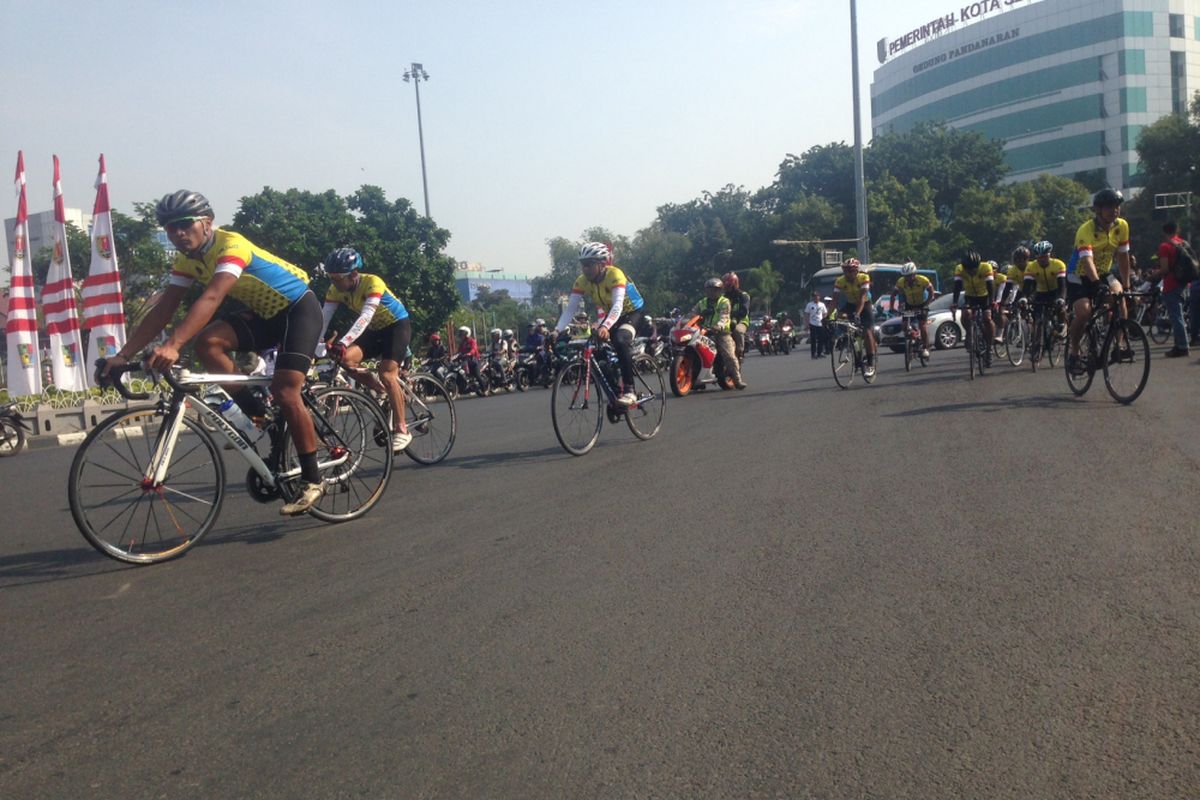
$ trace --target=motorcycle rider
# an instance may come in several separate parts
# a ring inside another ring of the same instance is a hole
[[[428,337],[429,345],[426,352],[426,359],[428,363],[435,364],[446,360],[448,353],[447,349],[442,343],[442,338],[439,333],[435,332]]]
[[[740,391],[748,386],[742,378],[731,331],[731,304],[724,292],[722,280],[714,277],[707,280],[704,286],[705,298],[693,307],[692,314],[701,316],[701,323],[707,330],[709,336],[713,339],[726,366],[727,373],[733,378],[734,384]]]
[[[476,340],[472,337],[470,328],[461,325],[456,331],[456,354],[454,358],[461,361],[467,374],[478,384],[481,382],[479,361],[480,353]]]
[[[731,331],[739,364],[744,358],[746,339],[750,321],[750,295],[740,289],[740,279],[736,272],[730,271],[722,276],[721,280],[724,286],[724,293],[731,305]]]

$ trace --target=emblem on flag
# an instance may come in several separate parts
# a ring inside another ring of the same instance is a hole
[[[69,343],[63,344],[61,348],[64,363],[67,367],[71,367],[75,366],[77,360],[77,356],[75,343]]]
[[[112,336],[100,336],[97,340],[99,350],[103,357],[107,358],[117,354],[116,338]]]
[[[112,255],[111,239],[109,235],[105,234],[97,235],[97,245],[99,253],[106,260],[111,259]]]
[[[32,366],[33,360],[33,345],[22,343],[18,343],[18,350],[19,358],[23,367],[28,367]]]
[[[56,240],[54,246],[52,259],[55,264],[63,264],[63,249],[62,242]]]
[[[14,256],[14,260],[20,260],[24,258],[25,254],[25,240],[22,233],[18,232],[15,236],[14,249],[15,249]]]

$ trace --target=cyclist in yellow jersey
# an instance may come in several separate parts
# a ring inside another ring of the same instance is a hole
[[[1080,340],[1086,327],[1102,281],[1106,282],[1111,293],[1120,294],[1129,283],[1130,263],[1130,230],[1127,222],[1119,216],[1124,197],[1120,192],[1111,188],[1101,190],[1094,195],[1092,204],[1094,217],[1079,228],[1076,235],[1075,248],[1077,257],[1074,270],[1068,267],[1068,303],[1072,306],[1075,316],[1070,328],[1068,370],[1079,370],[1084,367],[1080,359]]]
[[[195,354],[209,371],[230,374],[236,369],[229,352],[250,352],[279,346],[270,390],[280,405],[298,454],[303,484],[297,498],[280,509],[285,516],[303,514],[325,494],[316,456],[317,442],[314,426],[300,396],[320,336],[321,310],[304,271],[254,245],[240,235],[214,227],[214,213],[208,200],[199,193],[183,190],[164,196],[156,206],[156,216],[177,251],[169,281],[160,299],[134,331],[123,348],[102,367],[101,374],[125,362],[160,335],[191,286],[197,280],[207,288],[164,342],[155,347],[148,361],[153,370],[168,371],[178,359],[180,349],[195,337]],[[245,387],[232,393],[235,401],[252,417],[266,413],[261,401]],[[210,322],[226,295],[243,301],[250,309]]]
[[[642,318],[644,301],[633,282],[628,280],[624,272],[609,263],[610,252],[606,244],[599,242],[588,242],[581,246],[579,256],[582,274],[576,280],[568,303],[564,309],[556,326],[556,331],[564,331],[585,300],[603,311],[604,315],[595,333],[601,342],[611,342],[619,361],[623,387],[617,401],[622,405],[628,406],[638,402],[634,387],[632,343]]]
[[[411,442],[412,437],[406,428],[404,396],[398,381],[401,366],[407,359],[411,333],[408,311],[379,276],[362,272],[363,258],[353,247],[343,247],[330,253],[324,263],[324,269],[332,282],[324,301],[322,331],[327,330],[338,308],[343,305],[359,315],[347,332],[328,346],[328,355],[355,371],[363,360],[378,357],[378,383],[371,388],[384,391],[393,409],[392,452],[402,452]],[[372,383],[369,373],[355,373]]]
[[[994,274],[990,263],[983,262],[978,252],[973,250],[969,250],[963,253],[954,275],[954,290],[952,306],[952,319],[956,319],[961,294],[965,292],[966,298],[964,309],[964,326],[970,326],[973,313],[982,314],[982,325],[988,341],[994,340],[995,330],[990,311],[992,310],[995,284]],[[989,346],[985,355],[985,364],[991,367],[991,347]]]
[[[858,259],[851,257],[842,262],[843,275],[836,279],[834,285],[834,297],[838,302],[842,316],[849,314],[858,318],[863,328],[866,347],[866,372],[871,373],[875,370],[876,343],[874,333],[874,320],[870,289],[871,285],[869,273],[860,269],[861,265]]]
[[[1023,281],[1023,296],[1032,298],[1035,306],[1039,304],[1054,304],[1060,327],[1059,336],[1065,336],[1066,316],[1066,265],[1060,260],[1052,257],[1053,247],[1051,242],[1042,240],[1034,244],[1032,250],[1033,260],[1027,263]]]
[[[901,266],[901,276],[897,281],[890,298],[892,308],[896,307],[897,295],[903,297],[905,309],[915,312],[922,339],[922,358],[929,359],[927,320],[928,316],[928,305],[934,297],[933,283],[926,277],[918,274],[916,265],[910,261]]]
[[[1030,252],[1027,246],[1020,245],[1014,249],[1011,258],[1012,262],[1003,269],[995,274],[996,298],[998,311],[997,330],[998,337],[1003,337],[1009,320],[1010,310],[1020,294],[1026,268],[1029,261]]]

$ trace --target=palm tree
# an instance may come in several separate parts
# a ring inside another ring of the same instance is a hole
[[[771,301],[778,293],[784,281],[783,277],[772,266],[770,260],[765,260],[757,267],[750,270],[747,275],[751,296],[762,300],[765,313],[769,316],[771,312]]]

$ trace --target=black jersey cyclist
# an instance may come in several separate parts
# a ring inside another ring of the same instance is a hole
[[[393,452],[402,452],[413,439],[406,425],[404,396],[398,381],[401,365],[407,360],[411,334],[409,315],[403,304],[389,289],[380,276],[363,272],[363,258],[353,247],[342,247],[330,253],[324,263],[324,269],[331,282],[323,307],[323,331],[327,330],[336,312],[343,306],[359,316],[341,338],[328,342],[328,354],[362,378],[367,385],[386,394],[394,410],[392,438]],[[368,373],[358,373],[357,369],[362,360],[378,358],[378,381],[374,381]]]
[[[619,268],[609,263],[610,253],[607,245],[600,242],[588,242],[581,246],[579,253],[581,272],[572,289],[571,296],[556,325],[556,331],[566,330],[576,313],[586,301],[605,313],[594,333],[603,342],[610,340],[619,360],[623,386],[617,402],[628,407],[638,401],[634,388],[632,343],[642,318],[643,299],[634,285]]]
[[[214,212],[207,198],[196,192],[181,190],[163,197],[156,205],[155,214],[177,252],[167,284],[160,299],[131,334],[125,346],[100,369],[103,376],[151,343],[164,330],[192,284],[198,281],[206,288],[165,341],[155,347],[147,363],[160,372],[170,369],[179,358],[180,349],[195,338],[194,351],[209,372],[230,374],[237,370],[230,352],[256,352],[278,346],[271,388],[291,432],[300,465],[303,485],[296,499],[280,510],[285,516],[304,514],[324,495],[324,485],[318,468],[316,431],[300,394],[321,333],[321,307],[310,287],[307,273],[248,241],[239,234],[214,227]],[[252,417],[266,413],[261,401],[246,387],[233,391],[233,399]],[[213,317],[226,296],[240,300],[249,310]]]

